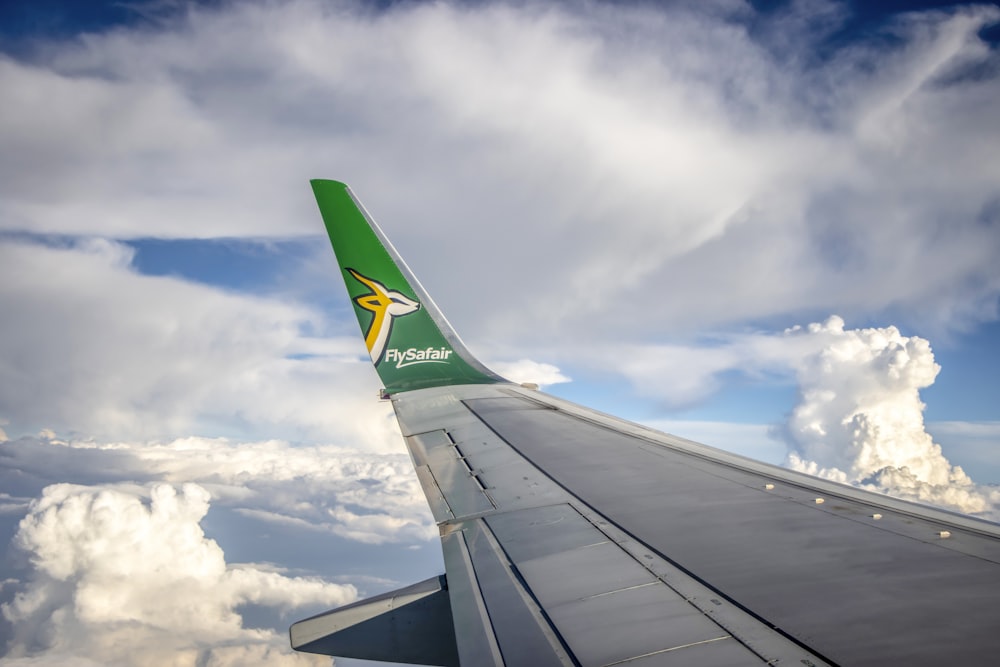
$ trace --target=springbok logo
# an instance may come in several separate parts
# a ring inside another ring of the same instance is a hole
[[[382,359],[394,319],[417,311],[421,307],[418,302],[397,291],[387,289],[383,284],[362,275],[353,269],[347,268],[348,272],[357,280],[370,289],[371,293],[358,296],[354,300],[360,307],[373,313],[373,318],[365,335],[365,341],[373,361],[376,365]]]

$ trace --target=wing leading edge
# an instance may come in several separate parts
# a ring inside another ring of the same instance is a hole
[[[472,357],[347,187],[331,180],[312,183],[375,366],[390,396],[420,482],[440,530],[447,575],[293,624],[292,645],[299,650],[363,658],[449,665],[676,665],[831,664],[870,665],[904,661],[910,665],[972,662],[1000,652],[1000,528],[995,524],[878,495],[753,461],[655,431],[506,382]]]

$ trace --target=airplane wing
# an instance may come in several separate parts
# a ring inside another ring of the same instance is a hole
[[[712,666],[787,665],[986,664],[1000,655],[1000,525],[872,493],[762,463],[659,432],[508,382],[483,366],[469,352],[349,188],[332,180],[311,182],[375,367],[393,405],[418,477],[440,531],[446,575],[297,622],[290,628],[292,646],[300,651],[377,660],[446,665]]]

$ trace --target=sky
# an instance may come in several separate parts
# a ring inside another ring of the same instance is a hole
[[[69,2],[0,3],[0,614],[0,656],[10,665],[160,665],[329,664],[329,659],[292,654],[285,632],[293,620],[438,574],[443,568],[434,525],[366,352],[307,182],[312,177],[349,182],[473,352],[495,371],[579,403],[757,459],[994,520],[1000,519],[1000,212],[1000,6],[996,3],[778,1],[624,3],[243,1]]]

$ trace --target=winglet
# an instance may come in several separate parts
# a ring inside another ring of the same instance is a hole
[[[373,363],[388,393],[437,386],[507,382],[474,358],[379,228],[346,184],[328,180],[312,180],[311,184],[339,264]]]

